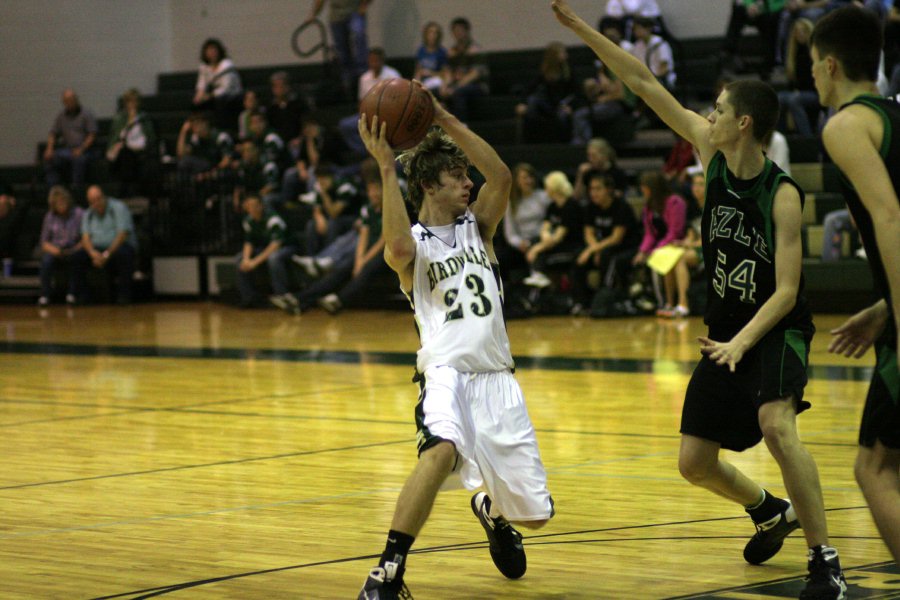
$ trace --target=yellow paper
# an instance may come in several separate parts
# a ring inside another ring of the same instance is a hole
[[[669,245],[653,250],[647,261],[648,266],[655,271],[662,275],[667,274],[677,263],[685,253],[685,248]]]

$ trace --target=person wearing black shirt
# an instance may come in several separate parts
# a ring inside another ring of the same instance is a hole
[[[586,305],[590,300],[588,296],[587,275],[590,270],[598,269],[601,275],[601,286],[612,287],[621,282],[623,270],[627,270],[629,265],[637,250],[641,237],[640,229],[634,212],[626,201],[615,196],[614,181],[610,176],[593,171],[588,181],[588,192],[590,203],[585,210],[585,216],[583,229],[585,246],[577,256],[572,278],[573,288],[573,298],[576,304]]]
[[[547,175],[544,182],[546,191],[553,202],[548,206],[542,227],[539,241],[530,247],[526,254],[526,259],[532,270],[531,274],[523,283],[539,288],[547,287],[551,282],[545,270],[565,271],[570,268],[582,245],[582,212],[577,202],[572,196],[573,188],[566,175],[558,170]]]

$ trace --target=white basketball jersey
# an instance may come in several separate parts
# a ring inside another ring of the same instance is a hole
[[[469,210],[455,222],[455,243],[448,245],[419,222],[411,228],[417,245],[411,303],[414,309],[422,347],[418,352],[417,369],[422,374],[430,367],[443,365],[450,366],[462,372],[481,372],[505,370],[514,367],[502,312],[502,292],[498,274],[492,267],[473,214]]]

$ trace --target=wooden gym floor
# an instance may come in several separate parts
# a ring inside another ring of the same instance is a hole
[[[415,461],[413,411],[418,389],[410,382],[417,341],[409,312],[347,312],[335,318],[316,311],[295,318],[276,311],[246,311],[200,302],[67,309],[0,306],[0,453],[0,598],[354,598],[382,548],[398,491]],[[805,572],[805,545],[798,531],[766,566],[745,565],[740,552],[754,528],[741,509],[684,482],[677,473],[678,428],[684,388],[698,354],[695,337],[703,331],[701,320],[663,321],[651,318],[600,321],[563,317],[509,322],[510,337],[558,512],[547,528],[525,534],[529,568],[523,580],[507,581],[494,569],[466,491],[442,493],[409,561],[407,582],[417,599],[796,598]],[[900,574],[879,538],[852,475],[858,422],[873,357],[853,361],[826,354],[827,332],[841,318],[819,316],[807,396],[814,408],[800,418],[801,434],[819,465],[833,543],[839,549],[853,598],[900,598]],[[727,457],[776,494],[785,493],[777,467],[763,447]]]

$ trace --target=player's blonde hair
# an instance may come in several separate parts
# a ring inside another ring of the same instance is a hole
[[[399,160],[403,169],[408,182],[408,197],[418,212],[421,208],[425,193],[423,187],[439,184],[440,173],[458,168],[468,169],[470,164],[468,158],[454,141],[440,129],[434,127],[418,145],[400,155]]]

